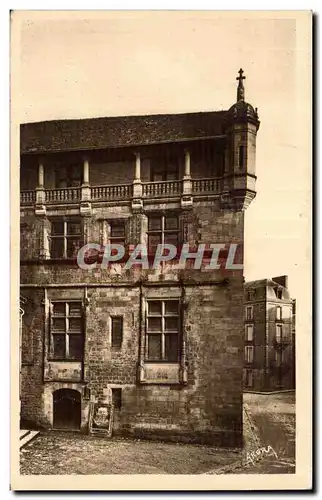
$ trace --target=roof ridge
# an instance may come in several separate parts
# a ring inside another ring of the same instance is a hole
[[[120,115],[98,116],[87,117],[54,119],[50,120],[41,120],[29,122],[23,122],[19,125],[30,125],[50,123],[59,122],[78,122],[92,120],[120,119],[133,118],[144,118],[171,117],[175,117],[197,115],[227,113],[227,110],[219,109],[221,110],[211,110],[197,111],[174,113],[166,113],[146,114],[142,114]]]
[[[69,151],[100,149],[155,144],[165,142],[173,142],[195,140],[223,136],[227,112],[223,110],[217,111],[203,111],[187,113],[166,114],[117,116],[75,119],[53,120],[20,124],[21,153],[45,153]]]

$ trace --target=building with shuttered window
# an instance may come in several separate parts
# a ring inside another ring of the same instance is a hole
[[[290,297],[287,276],[278,276],[271,279],[264,279],[245,283],[245,301],[244,378],[244,390],[249,391],[267,391],[295,389],[295,300]]]
[[[238,80],[237,100],[227,111],[49,121],[21,124],[21,268],[21,293],[26,299],[22,321],[21,376],[21,421],[27,426],[88,431],[90,406],[93,402],[114,404],[113,433],[118,434],[237,446],[242,444],[242,394],[244,313],[242,272],[245,210],[255,196],[255,145],[259,122],[256,110],[245,101],[244,78],[240,70]],[[83,270],[77,263],[78,250],[90,242],[102,247],[112,243],[124,246],[127,257],[138,243],[146,246],[149,259],[160,243],[171,244],[180,249],[185,243],[193,250],[199,245],[221,244],[218,269],[195,269],[191,258],[183,270],[176,268],[178,256],[155,269],[136,266],[126,270],[125,259],[104,269],[98,266]],[[225,269],[230,244],[236,245],[235,268]]]

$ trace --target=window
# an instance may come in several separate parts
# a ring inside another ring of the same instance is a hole
[[[119,410],[121,409],[122,403],[122,389],[120,388],[113,388],[112,391],[112,403],[114,407],[114,409]]]
[[[169,181],[178,179],[178,161],[174,158],[170,159],[158,160],[154,159],[152,162],[151,171],[151,182]]]
[[[123,317],[119,316],[113,316],[115,317],[111,317],[111,343],[112,347],[117,348],[121,348],[122,343],[123,339]]]
[[[281,320],[282,318],[282,308],[278,306],[276,309],[276,318],[277,320]]]
[[[239,146],[239,159],[238,157],[239,164],[239,168],[242,169],[244,165],[244,145],[240,145],[242,146]]]
[[[177,362],[179,357],[179,301],[170,299],[168,300],[149,300],[147,304],[147,320],[146,331],[147,335],[146,350],[146,356],[147,360]]]
[[[284,351],[283,349],[279,349],[275,351],[275,357],[276,365],[279,366],[283,364],[284,362]]]
[[[245,346],[245,362],[248,363],[252,363],[253,361],[254,350],[253,346]]]
[[[70,165],[66,168],[61,166],[55,169],[55,187],[58,188],[79,187],[82,183],[82,168],[80,164],[73,164],[75,165]]]
[[[51,338],[51,351],[53,358],[60,359],[68,359],[81,360],[83,356],[83,335],[82,312],[82,306],[81,302],[53,302],[51,309],[51,322],[50,326]]]
[[[87,386],[86,385],[83,389],[83,399],[86,400],[90,400],[91,398],[91,389]]]
[[[251,370],[246,370],[245,373],[245,386],[248,387],[253,387],[253,371]]]
[[[149,254],[154,254],[157,248],[158,244],[171,244],[178,248],[179,240],[179,221],[177,215],[156,215],[154,216],[149,216],[148,221],[148,246]]]
[[[248,341],[253,341],[253,325],[246,325],[245,328],[245,340]]]
[[[282,299],[283,297],[283,290],[278,288],[279,287],[275,287],[274,290],[275,294],[278,299]]]
[[[110,224],[110,236],[109,240],[110,244],[116,244],[124,246],[125,242],[125,226],[124,221],[111,221]]]
[[[282,341],[282,335],[283,333],[282,329],[282,325],[276,325],[276,340],[278,343]]]
[[[248,306],[247,308],[246,306],[246,320],[250,321],[251,320],[253,319],[253,308],[252,306]]]
[[[80,219],[68,220],[64,220],[53,220],[51,223],[50,250],[50,254],[52,259],[72,258],[76,258],[82,243],[82,227]]]
[[[253,301],[255,298],[255,290],[253,289],[251,289],[247,291],[247,301]]]

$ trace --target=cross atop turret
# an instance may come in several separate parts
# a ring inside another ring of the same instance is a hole
[[[239,76],[235,78],[237,79],[239,83],[238,82],[237,95],[237,101],[241,101],[240,100],[244,101],[245,97],[245,91],[243,82],[246,78],[243,74],[244,72],[242,68],[240,68],[239,72],[238,70]]]

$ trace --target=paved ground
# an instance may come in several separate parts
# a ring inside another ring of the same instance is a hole
[[[21,474],[212,474],[235,473],[295,473],[295,409],[294,394],[269,395],[245,394],[244,431],[245,448],[241,451],[217,449],[215,447],[120,439],[106,439],[76,434],[52,432],[43,433],[21,450]]]
[[[43,434],[21,451],[21,474],[28,474],[163,474],[199,474],[215,467],[220,467],[229,463],[234,463],[241,452],[223,452],[211,447],[191,445],[166,443],[149,441],[140,441],[117,439],[112,440],[101,438],[52,432],[52,433]]]
[[[266,448],[260,454],[263,458],[253,466],[251,462],[252,455],[249,449],[247,459],[250,464],[242,473],[295,473],[295,393],[285,393],[266,395],[245,393],[244,396],[244,406],[249,416],[253,426],[253,430],[259,441],[259,446]]]

